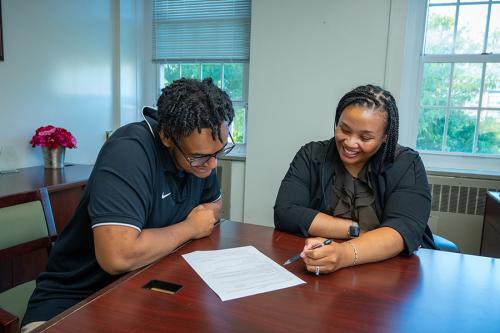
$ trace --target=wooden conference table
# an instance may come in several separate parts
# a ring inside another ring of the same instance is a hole
[[[39,331],[47,332],[283,332],[500,332],[500,260],[489,258],[422,249],[410,257],[398,257],[378,263],[343,269],[333,274],[316,276],[307,272],[301,261],[286,267],[308,284],[223,302],[219,298],[190,267],[180,255],[198,250],[209,250],[252,245],[280,264],[303,247],[303,239],[268,227],[224,221],[214,231],[210,237],[187,243],[172,254],[141,270],[130,273],[100,292],[48,322]],[[141,288],[152,278],[177,283],[184,287],[174,296]]]

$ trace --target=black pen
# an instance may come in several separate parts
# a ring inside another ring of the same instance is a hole
[[[310,250],[315,249],[321,247],[325,245],[329,245],[334,241],[331,239],[327,239],[321,243],[317,243],[313,245],[310,249]],[[290,258],[285,261],[283,265],[287,265],[292,263],[300,259],[300,253],[299,253]]]

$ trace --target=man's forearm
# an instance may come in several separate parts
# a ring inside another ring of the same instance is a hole
[[[156,229],[144,229],[137,238],[135,244],[135,249],[129,253],[132,266],[130,270],[136,269],[146,265],[170,253],[184,243],[192,239],[194,234],[191,223],[190,224],[185,221],[167,227]]]
[[[193,238],[194,232],[193,225],[185,221],[164,228],[144,229],[139,233],[135,229],[124,227],[113,228],[115,226],[103,227],[99,227],[94,230],[96,252],[96,256],[99,263],[104,270],[111,274],[121,274],[145,266],[170,253],[180,245]]]

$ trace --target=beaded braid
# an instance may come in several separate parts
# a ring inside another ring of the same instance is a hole
[[[398,139],[399,123],[398,109],[394,98],[390,92],[378,86],[372,85],[366,85],[357,87],[343,96],[339,102],[336,110],[335,123],[336,127],[342,113],[348,106],[357,105],[372,109],[376,111],[388,113],[385,126],[385,133],[387,136],[386,142],[382,146],[383,151],[381,163],[386,162],[393,162],[395,157]]]
[[[220,127],[221,123],[226,122],[230,125],[234,117],[234,110],[230,99],[226,92],[214,85],[211,78],[204,79],[203,81],[181,78],[162,89],[162,93],[157,102],[159,130],[162,130],[166,137],[173,138],[177,140],[190,135],[196,129],[200,133],[202,128],[207,128],[211,129],[213,139],[217,138],[222,142],[220,134]]]

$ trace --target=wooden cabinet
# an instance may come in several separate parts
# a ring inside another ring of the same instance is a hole
[[[494,192],[488,191],[486,199],[483,226],[480,255],[484,256],[500,258],[500,192]]]
[[[60,232],[64,226],[68,223],[75,211],[92,170],[93,165],[67,165],[62,169],[46,169],[42,166],[33,167],[18,169],[17,172],[12,172],[0,174],[0,201],[7,201],[11,200],[17,195],[32,191],[45,186],[48,190],[57,231]]]

